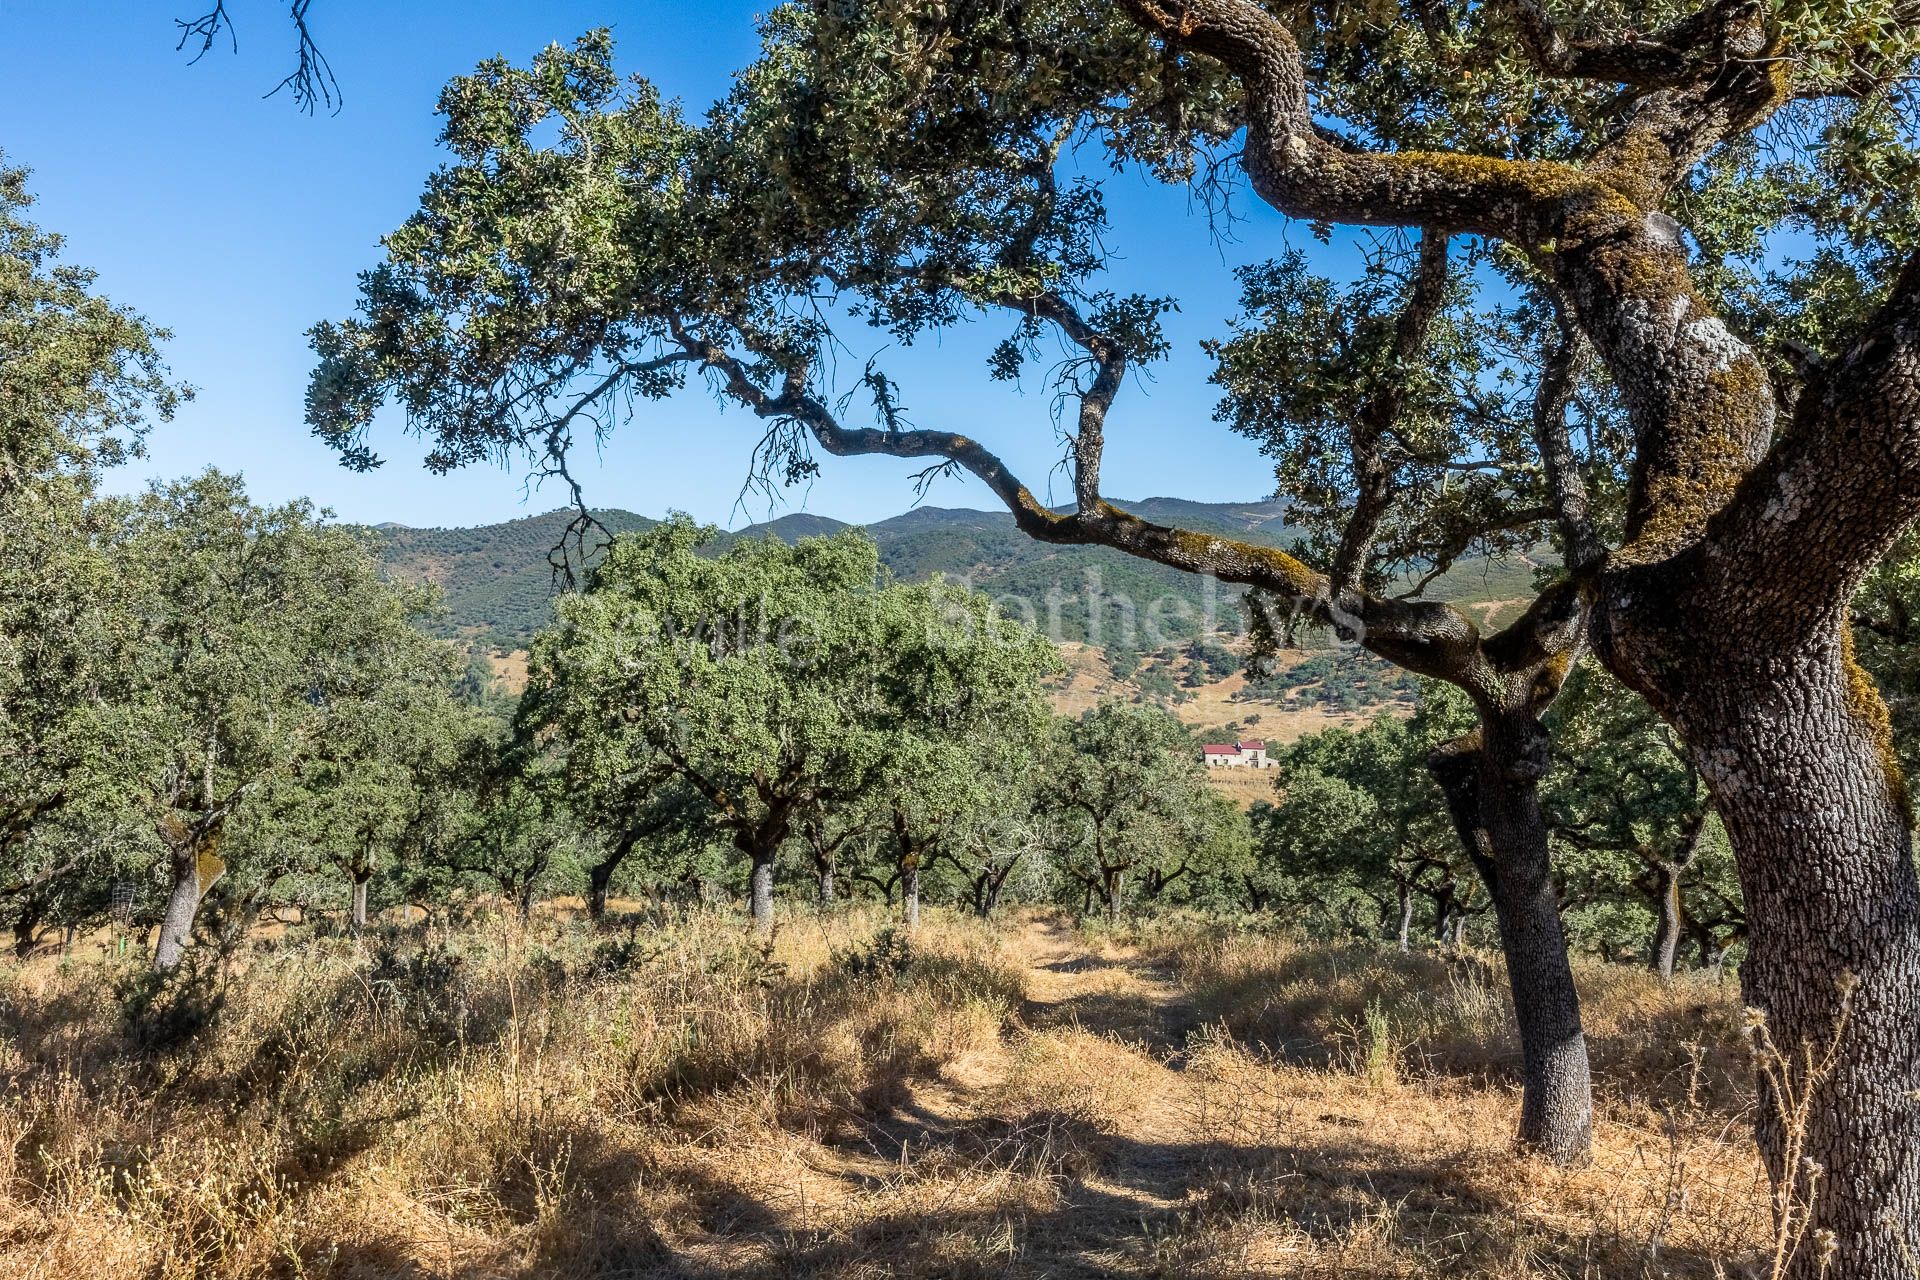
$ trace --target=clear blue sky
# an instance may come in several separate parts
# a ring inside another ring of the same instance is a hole
[[[345,90],[339,114],[302,116],[285,97],[260,99],[292,62],[283,0],[228,0],[238,24],[239,53],[220,47],[196,66],[174,50],[173,18],[210,9],[212,0],[0,0],[0,150],[33,170],[37,221],[68,236],[67,260],[99,269],[103,291],[175,331],[168,352],[176,374],[200,389],[196,401],[151,437],[151,459],[113,477],[117,490],[212,465],[242,472],[261,501],[308,495],[350,520],[456,525],[485,523],[560,506],[561,491],[527,493],[519,476],[483,467],[438,477],[419,468],[419,448],[392,419],[375,440],[389,463],[370,476],[347,472],[304,429],[301,402],[311,361],[305,329],[351,310],[357,273],[378,260],[378,239],[410,214],[425,176],[441,162],[433,104],[443,82],[497,52],[519,59],[599,24],[615,28],[623,70],[645,75],[697,112],[755,52],[754,5],[676,0],[543,0],[539,3],[317,0],[313,27]],[[1178,295],[1174,360],[1126,391],[1110,424],[1107,490],[1117,497],[1176,496],[1221,501],[1255,498],[1271,490],[1271,471],[1253,448],[1210,421],[1214,397],[1197,344],[1233,312],[1232,265],[1313,241],[1262,207],[1247,207],[1234,244],[1211,244],[1185,193],[1124,174],[1111,180],[1118,287]],[[595,464],[580,467],[590,502],[656,514],[672,506],[729,525],[769,515],[763,498],[735,507],[756,423],[693,392],[664,407],[646,406]],[[1045,394],[1007,390],[988,381],[980,358],[1003,331],[996,325],[887,359],[917,424],[968,430],[997,448],[1039,489],[1059,455]],[[823,458],[823,477],[784,505],[855,521],[883,518],[911,505],[910,466],[884,460]],[[944,506],[993,506],[991,496],[970,481],[941,483],[926,500]],[[880,349],[884,335],[853,334]]]

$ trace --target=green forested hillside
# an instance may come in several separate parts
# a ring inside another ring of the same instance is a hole
[[[1196,635],[1209,614],[1227,626],[1234,620],[1239,591],[1103,548],[1063,547],[1039,543],[1021,533],[1006,512],[920,507],[868,526],[889,571],[905,582],[941,575],[963,580],[995,597],[1008,615],[1028,617],[1059,640],[1092,642],[1111,651],[1146,651]],[[549,555],[561,542],[572,514],[565,510],[474,528],[418,529],[394,525],[379,527],[386,565],[397,576],[434,582],[444,591],[446,611],[437,628],[507,649],[521,647],[549,618],[556,582]],[[1294,539],[1279,502],[1216,504],[1156,498],[1120,505],[1155,521],[1282,546]],[[1494,603],[1527,594],[1530,566],[1477,560],[1464,564],[1428,591],[1437,598]],[[808,513],[794,513],[738,530],[726,540],[770,534],[787,540],[844,529],[844,523]],[[650,526],[653,519],[611,508],[595,515],[614,535]]]
[[[446,611],[435,627],[442,632],[469,635],[488,643],[510,648],[523,644],[549,618],[555,581],[548,555],[560,544],[573,512],[555,511],[501,523],[467,528],[413,528],[397,525],[379,526],[383,562],[393,576],[431,582],[442,589]],[[615,534],[650,526],[653,521],[626,511],[606,510],[595,514]]]

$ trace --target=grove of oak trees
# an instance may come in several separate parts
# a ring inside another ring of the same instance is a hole
[[[782,6],[766,20],[762,55],[698,123],[614,71],[606,34],[454,81],[441,98],[452,155],[364,285],[361,316],[317,329],[310,419],[353,465],[376,464],[365,437],[378,404],[396,397],[442,467],[524,448],[535,466],[562,472],[576,432],[609,429],[631,398],[664,398],[693,380],[766,420],[758,472],[797,480],[824,454],[910,457],[977,476],[1037,539],[1104,545],[1232,582],[1469,697],[1476,724],[1431,759],[1463,846],[1491,890],[1526,1059],[1521,1137],[1552,1157],[1578,1159],[1591,1128],[1587,1059],[1557,906],[1539,785],[1552,757],[1543,715],[1586,650],[1670,723],[1731,838],[1747,914],[1746,994],[1791,1060],[1838,1037],[1834,1069],[1810,1104],[1804,1152],[1822,1171],[1814,1225],[1828,1243],[1794,1265],[1874,1280],[1906,1275],[1920,1199],[1920,911],[1905,790],[1884,704],[1854,659],[1847,614],[1857,587],[1919,512],[1916,228],[1908,202],[1913,14],[1835,4],[1401,3],[1304,6],[1243,0],[962,0],[941,4],[817,2]],[[1156,525],[1118,510],[1101,493],[1106,428],[1132,372],[1164,356],[1163,299],[1104,288],[1111,240],[1098,172],[1107,164],[1219,194],[1233,186],[1315,228],[1384,228],[1372,269],[1344,288],[1285,258],[1247,274],[1245,315],[1215,344],[1224,420],[1274,453],[1281,488],[1324,535],[1298,555]],[[963,420],[955,431],[917,425],[877,360],[858,379],[875,421],[849,423],[832,356],[862,322],[906,341],[986,314],[1007,325],[987,373],[1014,378],[1047,338],[1069,352],[1048,379],[1061,401],[1074,506],[1044,505]],[[1475,546],[1554,544],[1560,567],[1518,621],[1491,633],[1465,612],[1390,588]],[[1779,1099],[1766,1099],[1757,1135],[1776,1181],[1794,1180]]]

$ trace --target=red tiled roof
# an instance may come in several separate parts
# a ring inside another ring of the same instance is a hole
[[[1238,744],[1238,750],[1247,751],[1260,751],[1265,750],[1267,744],[1263,741],[1243,741]]]
[[[1203,755],[1237,755],[1239,750],[1236,746],[1210,744],[1203,746]]]

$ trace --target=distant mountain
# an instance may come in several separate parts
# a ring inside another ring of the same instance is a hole
[[[1037,542],[1020,533],[1007,512],[921,507],[867,526],[887,567],[901,581],[920,581],[938,574],[962,580],[1000,599],[1004,611],[1030,618],[1062,640],[1093,642],[1111,653],[1142,652],[1196,636],[1209,609],[1222,625],[1232,625],[1239,589],[1225,584],[1211,589],[1196,577],[1103,548],[1063,547]],[[390,524],[377,527],[387,568],[398,577],[436,582],[443,592],[448,613],[439,628],[505,649],[521,648],[550,617],[555,575],[548,556],[560,544],[573,512],[563,510],[475,528],[422,529]],[[1283,547],[1298,536],[1285,522],[1285,505],[1274,502],[1210,504],[1165,497],[1118,505],[1154,521]],[[1436,597],[1495,602],[1526,594],[1528,567],[1474,562],[1437,584]],[[836,532],[849,526],[823,516],[795,513],[729,533],[724,540],[770,535],[787,540]],[[635,513],[615,509],[594,513],[615,536],[656,523]]]
[[[548,555],[561,541],[574,512],[562,510],[490,525],[467,528],[413,528],[391,524],[376,526],[385,566],[395,577],[434,583],[441,588],[448,616],[435,628],[449,634],[462,634],[505,649],[520,647],[549,619],[555,579]],[[616,534],[642,529],[656,522],[626,511],[612,510],[595,513],[610,531]]]

